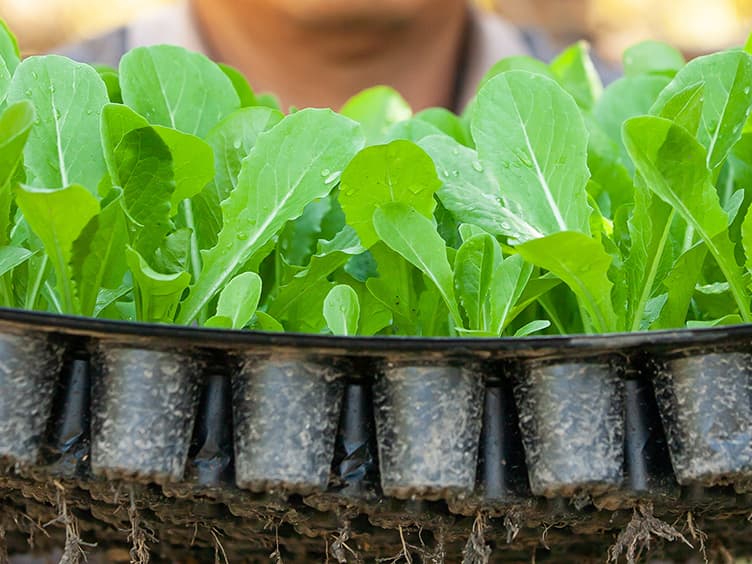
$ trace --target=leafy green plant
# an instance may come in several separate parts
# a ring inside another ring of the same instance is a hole
[[[684,62],[680,53],[666,44],[646,41],[624,53],[624,77],[604,88],[584,42],[569,47],[549,65],[525,56],[502,60],[490,70],[463,116],[437,107],[415,113],[396,91],[380,85],[356,95],[339,111],[306,108],[284,116],[273,96],[256,94],[239,71],[174,46],[137,48],[124,57],[118,69],[84,65],[56,55],[22,60],[13,37],[4,25],[0,27],[0,305],[109,319],[199,325],[213,328],[365,335],[488,337],[700,327],[751,321],[752,229],[752,55],[738,48]]]

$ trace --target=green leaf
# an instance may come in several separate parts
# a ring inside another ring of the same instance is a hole
[[[330,197],[312,201],[308,204],[299,218],[288,223],[280,234],[277,247],[280,254],[286,263],[291,265],[306,266],[315,252],[318,240],[328,238],[323,233],[325,219],[332,211],[337,201]],[[344,221],[341,222],[340,231],[344,226]],[[341,210],[337,210],[342,215]]]
[[[191,52],[177,46],[161,45],[150,47],[140,47],[132,50],[123,57],[120,64],[120,76],[123,99],[125,103],[147,119],[149,123],[168,127],[203,138],[221,120],[240,107],[240,100],[232,82],[218,66],[203,55]]]
[[[472,330],[488,330],[489,325],[487,301],[492,279],[495,273],[499,268],[503,259],[500,247],[494,238],[489,235],[485,234],[476,236],[464,242],[457,254],[455,263],[454,284],[456,294],[467,316],[468,322],[467,327]]]
[[[453,274],[447,258],[446,245],[439,235],[434,224],[414,208],[399,202],[384,204],[376,210],[373,217],[373,224],[379,239],[417,268],[436,286],[454,319],[455,324],[459,327],[463,327],[463,323],[454,293]]]
[[[432,125],[456,141],[468,147],[473,147],[473,142],[467,124],[462,121],[459,117],[450,111],[443,108],[436,107],[423,110],[414,116],[414,120],[423,121]]]
[[[623,267],[626,278],[628,295],[627,329],[634,331],[647,329],[645,311],[650,299],[654,297],[672,264],[673,258],[670,235],[675,213],[671,207],[649,191],[640,177],[635,195],[634,213],[629,221],[629,230],[631,243],[630,252]]]
[[[478,94],[472,122],[472,130],[481,162],[492,170],[503,189],[502,195],[507,208],[543,234],[571,230],[589,233],[589,221],[591,209],[587,202],[586,184],[589,177],[587,166],[587,133],[581,113],[573,99],[550,79],[522,71],[509,71],[490,80]]]
[[[266,332],[284,332],[285,330],[282,324],[266,313],[258,311],[260,312],[256,312],[256,317],[254,329]]]
[[[347,101],[340,111],[341,114],[354,120],[361,124],[366,140],[369,145],[380,143],[384,141],[388,130],[395,124],[408,119],[412,116],[412,111],[409,105],[396,90],[386,86],[377,86],[365,90],[357,94]]]
[[[346,283],[355,290],[358,296],[358,301],[360,305],[360,315],[357,335],[370,336],[375,335],[391,325],[392,321],[392,314],[388,307],[374,296],[368,289],[365,284],[354,280],[348,277]]]
[[[114,157],[117,179],[123,190],[123,205],[128,217],[134,225],[133,239],[139,252],[148,256],[156,250],[169,230],[171,204],[175,188],[172,160],[169,148],[151,126],[131,131],[125,135],[114,151]]]
[[[0,107],[3,105],[13,76],[20,62],[20,56],[17,42],[15,37],[4,22],[0,19]]]
[[[541,331],[546,329],[551,326],[551,322],[547,320],[535,320],[528,323],[521,327],[514,333],[514,337],[525,337]]]
[[[661,275],[666,292],[666,300],[660,311],[658,317],[651,326],[652,329],[668,329],[679,328],[684,325],[698,281],[701,276],[708,252],[708,246],[701,240],[687,250],[676,259],[668,275]],[[728,238],[726,232],[722,232],[715,237],[716,245],[724,245],[724,239]],[[733,217],[731,214],[728,220],[733,221]]]
[[[543,236],[538,230],[503,206],[499,184],[489,168],[481,163],[476,152],[444,135],[435,135],[427,137],[420,141],[420,145],[432,158],[443,183],[437,194],[442,204],[458,221],[478,226],[490,234],[506,236],[512,240],[520,242]]]
[[[122,104],[122,92],[120,86],[119,75],[117,70],[106,65],[93,65],[93,67],[97,72],[105,85],[107,92],[109,101],[113,103]]]
[[[212,148],[205,142],[195,136],[172,129],[160,126],[154,126],[153,130],[158,134],[167,146],[171,154],[175,184],[175,189],[172,195],[170,216],[176,215],[182,202],[195,196],[214,178],[214,159]]]
[[[478,87],[478,92],[489,81],[500,74],[511,71],[519,70],[542,75],[554,80],[556,77],[549,66],[545,63],[533,57],[525,55],[519,55],[504,58],[500,60],[489,69],[481,80]]]
[[[741,317],[737,314],[730,314],[718,319],[707,321],[687,321],[687,328],[691,329],[733,325],[741,324],[743,321]]]
[[[35,119],[35,112],[33,107],[29,102],[23,101],[8,107],[0,116],[0,245],[7,245],[9,241],[9,233],[11,222],[10,216],[12,203],[12,182],[22,163],[24,148],[28,138]]]
[[[117,198],[111,202],[98,214],[92,217],[73,243],[70,263],[72,275],[80,305],[81,314],[87,316],[94,314],[101,289],[115,289],[121,285],[127,268],[125,257],[125,249],[128,243],[128,231],[121,205],[121,199]]]
[[[567,92],[571,94],[579,106],[586,111],[591,110],[599,99],[603,89],[603,85],[589,54],[590,48],[587,42],[580,41],[566,49],[551,62],[550,67],[557,80]]]
[[[599,194],[593,194],[602,212],[612,218],[620,207],[632,203],[634,196],[634,190],[632,176],[625,165],[628,161],[631,167],[631,161],[625,160],[626,152],[623,148],[620,139],[618,142],[608,136],[594,119],[590,118],[587,122],[589,132],[588,149],[588,167],[591,174],[590,187],[597,186],[602,190]]]
[[[179,318],[180,323],[190,323],[208,303],[238,271],[240,267],[277,234],[287,221],[300,217],[309,201],[328,195],[332,188],[332,175],[342,170],[364,143],[355,123],[328,110],[307,109],[288,116],[275,127],[261,135],[242,167],[238,186],[222,204],[224,224],[215,247],[203,253],[204,265],[200,276],[182,307]]]
[[[238,275],[231,280],[220,293],[216,310],[217,316],[225,317],[231,321],[231,328],[242,329],[248,325],[256,312],[261,295],[262,281],[259,275],[251,272],[247,272]]]
[[[242,108],[231,114],[210,131],[206,139],[214,152],[215,176],[214,188],[217,192],[219,201],[225,200],[237,185],[242,163],[255,145],[260,134],[272,128],[283,119],[283,115],[278,111],[264,107]]]
[[[752,56],[742,51],[726,51],[694,59],[683,68],[663,91],[656,101],[650,113],[659,114],[664,106],[679,92],[699,83],[704,83],[704,100],[701,124],[697,138],[707,150],[706,162],[711,171],[724,163],[729,152],[742,135],[742,128],[749,116],[752,109]]]
[[[230,80],[234,87],[240,101],[241,108],[256,106],[258,105],[258,101],[251,87],[246,78],[238,69],[226,64],[219,63],[218,66],[222,71]]]
[[[12,76],[20,63],[21,57],[20,51],[17,39],[4,20],[0,19],[0,57],[5,63]]]
[[[749,208],[743,220],[741,233],[742,237],[742,243],[745,255],[745,266],[748,271],[752,273],[752,208]]]
[[[392,202],[400,202],[410,205],[427,218],[432,217],[435,206],[434,194],[441,186],[433,161],[421,148],[409,141],[400,140],[384,145],[366,148],[355,156],[342,174],[339,200],[347,218],[347,222],[357,233],[364,247],[369,249],[378,239],[372,221],[375,210],[382,205]]]
[[[233,323],[231,318],[225,316],[215,315],[207,320],[204,324],[204,327],[210,328],[221,329],[233,329]]]
[[[624,51],[622,58],[625,76],[630,77],[649,74],[655,74],[673,76],[685,65],[684,57],[677,49],[663,42],[648,40],[633,45]]]
[[[79,184],[94,192],[105,172],[105,166],[99,132],[99,125],[102,108],[108,101],[106,88],[96,71],[88,65],[79,64],[60,56],[50,55],[42,57],[31,57],[20,64],[12,80],[8,94],[9,104],[29,99],[35,107],[37,121],[30,134],[24,154],[28,183],[33,186],[56,188]]]
[[[501,336],[504,330],[521,311],[515,311],[514,306],[518,304],[523,296],[531,277],[533,268],[531,264],[526,264],[520,255],[513,255],[506,258],[494,272],[491,281],[489,297],[489,323],[487,329],[495,336]]]
[[[157,248],[152,259],[152,265],[157,271],[170,274],[181,272],[190,269],[191,242],[192,234],[190,229],[184,227],[177,229],[166,236],[159,248]]]
[[[443,134],[440,129],[427,121],[415,118],[411,118],[397,123],[390,127],[384,137],[384,143],[390,142],[396,140],[408,140],[417,143],[424,138],[429,136]]]
[[[129,107],[121,104],[110,103],[103,106],[100,133],[104,157],[111,180],[116,185],[120,184],[115,156],[115,149],[127,134],[132,131],[149,127],[148,121]]]
[[[659,117],[664,117],[673,121],[694,135],[697,133],[702,117],[704,98],[705,85],[702,81],[696,84],[692,84],[683,89],[678,91],[674,96],[668,99],[658,113]]]
[[[623,160],[629,167],[631,172],[631,164],[623,144],[621,133],[622,124],[629,118],[646,114],[648,113],[661,92],[670,82],[669,78],[662,76],[641,75],[634,77],[627,77],[616,80],[606,88],[601,98],[593,111],[593,116],[602,129],[619,147]]]
[[[182,295],[189,285],[191,277],[189,273],[185,272],[167,275],[155,271],[135,249],[128,247],[125,252],[128,266],[133,275],[137,320],[146,322],[165,323],[173,322],[178,305]]]
[[[351,227],[346,227],[330,241],[320,241],[316,254],[312,256],[306,269],[299,272],[286,284],[281,287],[276,295],[271,298],[268,308],[268,313],[277,319],[284,321],[287,317],[287,311],[300,301],[305,301],[307,295],[314,288],[327,284],[328,279],[333,272],[344,266],[350,258],[364,251]]]
[[[360,316],[360,305],[358,295],[349,285],[340,284],[332,288],[329,292],[324,302],[323,315],[331,332],[336,335],[355,335],[358,329]]]
[[[603,333],[617,330],[617,318],[611,302],[611,294],[612,284],[608,277],[608,273],[612,260],[600,242],[584,234],[576,232],[561,232],[520,245],[516,249],[525,260],[552,273],[561,279],[574,293],[587,313],[596,332]]]
[[[15,268],[23,264],[35,254],[25,248],[8,246],[0,246],[0,277],[3,276]]]
[[[416,335],[419,331],[419,300],[416,290],[415,279],[418,273],[416,268],[398,253],[392,250],[383,243],[379,242],[374,245],[370,251],[377,264],[378,276],[369,278],[366,282],[366,287],[373,297],[381,303],[392,313],[393,321],[391,329],[394,334],[405,335]]]
[[[727,235],[719,238],[717,236],[727,231],[729,218],[721,206],[706,163],[706,153],[702,146],[683,128],[664,118],[646,116],[631,119],[624,124],[624,140],[631,157],[650,190],[673,208],[702,238],[730,285],[741,314],[746,320],[749,316],[749,298],[738,266],[735,259],[733,247]]]
[[[80,313],[75,298],[70,268],[70,264],[74,243],[90,220],[99,212],[99,203],[93,195],[80,185],[72,185],[65,188],[52,190],[25,186],[19,186],[16,190],[16,201],[30,227],[41,240],[48,255],[55,269],[58,293],[61,300],[64,313],[72,314]]]
[[[171,216],[177,215],[181,202],[198,194],[214,178],[214,157],[211,146],[195,136],[162,126],[155,126],[151,128],[162,140],[167,147],[171,156],[175,186],[171,203]],[[103,109],[102,128],[102,143],[105,149],[105,157],[110,175],[115,184],[121,182],[115,161],[114,153],[116,148],[128,134],[134,130],[148,128],[149,124],[144,118],[126,106],[115,104],[109,104]]]

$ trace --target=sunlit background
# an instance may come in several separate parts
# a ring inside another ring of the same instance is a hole
[[[497,10],[516,23],[528,26],[538,26],[548,31],[555,44],[562,45],[583,37],[589,39],[602,56],[608,59],[617,59],[620,52],[628,45],[645,38],[668,40],[691,56],[742,42],[752,26],[752,0],[475,0],[486,8]],[[175,0],[0,0],[0,14],[19,35],[25,53],[41,52],[54,46],[71,42],[80,37],[93,36],[155,7]]]

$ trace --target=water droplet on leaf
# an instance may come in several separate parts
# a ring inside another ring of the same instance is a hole
[[[472,163],[472,167],[475,171],[479,172],[483,172],[485,170],[484,169],[481,163],[477,161],[475,161]]]
[[[328,169],[323,169],[321,172],[321,176],[324,177],[328,177],[331,173],[332,172]]]

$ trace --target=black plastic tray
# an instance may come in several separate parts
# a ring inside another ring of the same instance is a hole
[[[410,562],[479,562],[544,560],[581,562],[625,555],[633,559],[641,548],[685,555],[700,549],[739,556],[752,553],[747,517],[752,510],[752,326],[616,335],[513,339],[354,338],[224,331],[109,322],[0,309],[0,550],[26,551],[29,534],[38,545],[55,544],[75,552],[84,540],[132,549],[131,559],[227,556],[230,561],[269,560],[346,562],[399,556]]]

